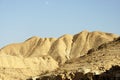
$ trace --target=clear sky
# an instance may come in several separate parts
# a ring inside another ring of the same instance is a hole
[[[81,30],[98,31],[109,32],[113,33],[120,34],[120,0],[0,0],[0,47],[2,47],[8,44],[16,42],[21,42],[25,40],[30,37],[34,36],[47,37],[58,37],[62,35],[67,33],[69,34],[73,34],[83,31]]]

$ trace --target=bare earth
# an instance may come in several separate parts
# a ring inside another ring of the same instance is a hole
[[[67,76],[68,80],[78,80],[72,77],[75,77],[73,75],[71,78],[70,74],[74,74],[77,72],[81,72],[85,74],[90,72],[96,74],[100,74],[108,70],[113,66],[120,66],[120,40],[119,36],[111,33],[107,33],[98,31],[91,32],[85,31],[83,31],[75,35],[71,35],[67,34],[60,37],[56,39],[57,38],[45,38],[33,37],[21,43],[16,43],[8,45],[0,49],[0,79],[3,80],[25,80],[31,78],[37,78],[40,80],[47,80],[49,79],[43,79],[43,76],[49,76],[53,75],[57,76],[58,75]],[[60,79],[51,78],[51,79],[48,80],[60,80]],[[65,78],[64,76],[61,80]]]

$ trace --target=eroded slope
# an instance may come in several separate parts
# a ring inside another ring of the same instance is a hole
[[[96,31],[94,32],[83,31],[75,35],[64,35],[59,38],[45,38],[33,37],[29,39],[22,43],[12,44],[11,44],[0,49],[0,66],[1,70],[0,74],[1,78],[5,79],[6,80],[12,80],[16,79],[16,80],[20,79],[24,79],[28,77],[33,76],[39,75],[42,73],[49,72],[55,70],[65,63],[66,63],[66,61],[72,60],[80,57],[82,59],[81,56],[82,56],[86,55],[89,50],[97,47],[104,43],[111,41],[118,37],[118,36],[113,34],[101,32]],[[71,67],[73,66],[72,64]],[[78,62],[80,63],[82,62]],[[83,61],[84,63],[84,60]]]

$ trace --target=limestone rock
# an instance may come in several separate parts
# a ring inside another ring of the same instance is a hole
[[[83,31],[75,35],[71,35],[67,34],[62,36],[58,38],[40,38],[35,36],[30,38],[27,40],[21,43],[16,43],[8,45],[0,49],[0,69],[1,69],[0,73],[0,77],[4,79],[6,75],[6,79],[5,80],[9,79],[10,80],[23,79],[23,80],[28,77],[38,75],[52,71],[57,69],[62,65],[66,64],[66,61],[68,61],[79,58],[79,57],[87,55],[88,51],[93,48],[99,47],[101,44],[110,42],[119,37],[118,36],[118,35],[103,32],[95,31],[93,32]]]

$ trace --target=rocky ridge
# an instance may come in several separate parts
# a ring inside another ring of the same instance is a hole
[[[119,80],[120,78],[120,37],[115,40],[107,43],[105,43],[101,45],[95,49],[94,48],[88,51],[88,54],[85,55],[74,60],[71,60],[65,63],[65,64],[55,71],[47,73],[46,74],[35,77],[33,77],[33,79],[35,78],[37,80],[37,79],[40,80]]]
[[[45,38],[33,37],[29,39],[24,42],[20,43],[12,44],[6,46],[1,49],[0,50],[0,70],[1,68],[0,75],[1,79],[10,80],[23,80],[31,76],[34,76],[39,75],[44,73],[53,71],[59,68],[63,69],[62,66],[67,66],[66,62],[73,60],[81,59],[80,62],[76,61],[79,63],[85,62],[86,64],[86,59],[90,59],[88,58],[87,57],[84,61],[82,58],[82,56],[86,56],[90,49],[95,48],[99,46],[104,43],[106,43],[112,41],[117,38],[118,38],[118,35],[96,31],[93,32],[83,31],[75,35],[71,35],[67,34],[62,36],[59,38]],[[71,63],[71,67],[73,66]],[[75,64],[77,63],[72,63]],[[93,53],[94,55],[94,52]]]

